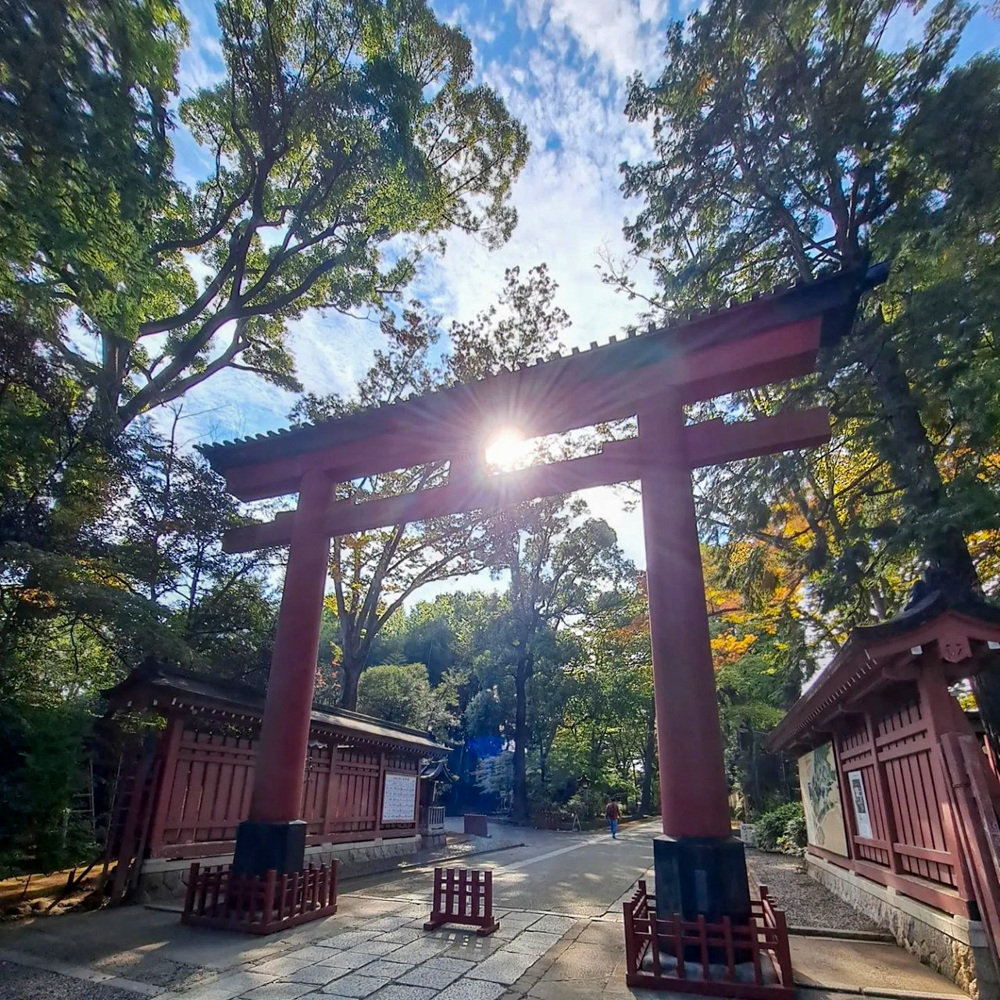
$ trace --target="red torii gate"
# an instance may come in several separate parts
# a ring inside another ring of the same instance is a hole
[[[832,343],[849,329],[862,291],[886,278],[886,265],[848,271],[610,343],[486,378],[329,421],[201,448],[237,498],[254,500],[298,492],[298,507],[266,523],[233,529],[225,538],[226,551],[246,551],[278,544],[289,548],[249,819],[239,828],[234,868],[246,872],[291,871],[303,868],[305,826],[299,816],[330,538],[382,526],[478,509],[500,508],[533,498],[636,479],[641,481],[657,720],[663,835],[654,842],[658,912],[746,919],[750,910],[743,848],[732,836],[691,478],[692,468],[824,443],[830,435],[825,409],[790,412],[752,422],[684,424],[683,405],[809,373],[820,345]],[[638,418],[638,437],[606,444],[599,454],[492,476],[471,455],[489,431],[512,426],[529,438],[634,416]],[[435,461],[450,462],[448,485],[370,502],[334,501],[335,484]]]

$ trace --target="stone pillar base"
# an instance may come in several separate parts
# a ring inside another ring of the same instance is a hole
[[[676,913],[686,920],[694,920],[702,914],[709,923],[719,923],[725,915],[737,924],[749,923],[751,906],[743,842],[732,838],[715,838],[673,837],[662,835],[654,838],[654,865],[657,915],[662,919]]]
[[[279,873],[301,871],[304,867],[306,828],[306,821],[299,820],[282,823],[264,823],[249,820],[239,823],[232,869],[234,873],[262,875],[271,869]]]

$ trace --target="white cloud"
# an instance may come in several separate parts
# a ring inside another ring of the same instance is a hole
[[[225,63],[216,25],[210,8],[201,8],[189,2],[181,2],[181,9],[189,24],[190,43],[181,55],[178,79],[180,84],[182,97],[189,96],[198,90],[218,84],[225,77]]]
[[[483,81],[495,88],[527,129],[534,149],[513,193],[521,221],[508,245],[492,253],[466,234],[452,235],[445,257],[428,259],[411,294],[422,298],[446,320],[467,319],[491,303],[502,285],[504,267],[519,265],[523,270],[545,261],[559,286],[559,302],[574,322],[566,338],[571,346],[605,341],[635,319],[637,306],[602,282],[597,268],[602,248],[619,257],[626,249],[621,232],[624,218],[631,210],[620,194],[619,162],[645,157],[649,149],[645,130],[628,122],[623,113],[626,77],[638,68],[648,72],[663,35],[655,29],[667,12],[664,0],[530,0],[506,11],[492,5],[474,22],[466,4],[441,12],[461,25],[475,41]],[[206,439],[226,438],[284,426],[295,397],[244,372],[225,372],[191,393],[185,405],[193,427]],[[374,327],[335,315],[310,315],[293,325],[290,344],[304,388],[316,392],[348,392],[369,361],[375,341]],[[641,515],[626,506],[621,494],[603,487],[586,493],[594,515],[605,517],[614,527],[627,554],[643,565]],[[210,80],[216,53],[197,36],[208,34],[195,29],[184,65],[185,87]],[[487,580],[448,581],[420,592],[418,600],[455,587],[483,586]]]
[[[528,0],[523,5],[523,24],[531,30],[553,36],[563,35],[572,37],[585,55],[595,57],[618,76],[624,78],[637,70],[648,70],[659,51],[659,29],[669,14],[669,0]]]

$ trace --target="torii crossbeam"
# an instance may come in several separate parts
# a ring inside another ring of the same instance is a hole
[[[658,912],[746,920],[750,907],[742,845],[732,837],[690,470],[757,455],[816,446],[830,437],[825,410],[792,411],[750,422],[685,424],[683,405],[807,374],[821,345],[832,343],[849,329],[862,291],[886,278],[886,265],[838,274],[608,344],[349,416],[202,450],[233,494],[245,501],[298,493],[298,508],[267,523],[233,529],[224,540],[229,552],[288,544],[289,551],[248,820],[239,828],[234,866],[242,871],[297,870],[304,866],[305,826],[301,814],[310,714],[331,538],[387,525],[469,511],[500,508],[533,498],[637,479],[641,481],[654,675],[663,835],[654,842]],[[488,476],[474,455],[489,431],[512,426],[528,438],[636,416],[638,437],[606,444],[600,454]],[[449,482],[442,487],[360,503],[333,500],[336,483],[431,462],[449,462]]]

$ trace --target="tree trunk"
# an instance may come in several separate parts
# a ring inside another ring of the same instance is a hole
[[[903,489],[906,505],[929,523],[946,501],[944,484],[935,460],[934,450],[896,347],[891,338],[887,337],[869,367],[891,432],[884,440],[883,454],[892,469],[895,480]],[[921,537],[918,542],[919,553],[936,576],[954,593],[981,594],[980,582],[963,532],[958,527],[945,527]],[[973,680],[973,689],[986,733],[994,753],[1000,759],[1000,677],[985,671]]]
[[[359,678],[364,666],[363,661],[345,651],[340,666],[343,679],[341,697],[341,708],[353,711],[357,710],[358,688]]]
[[[931,519],[939,512],[944,501],[944,485],[935,458],[934,449],[922,420],[920,410],[892,338],[886,337],[869,369],[879,390],[877,394],[891,432],[883,441],[883,456],[892,468],[895,480],[903,490],[907,506],[924,519]],[[963,533],[959,528],[944,528],[919,538],[920,554],[932,568],[948,578],[953,588],[976,593],[980,591],[978,576]]]
[[[645,816],[650,814],[652,805],[653,776],[655,764],[656,738],[655,721],[655,699],[651,696],[646,717],[646,735],[643,756],[643,774],[639,809],[640,815]]]
[[[526,773],[526,751],[527,733],[526,710],[526,692],[527,682],[531,672],[531,662],[529,657],[525,656],[518,660],[515,678],[516,688],[516,701],[513,766],[513,789],[512,818],[515,823],[526,823],[528,819],[528,803]]]

